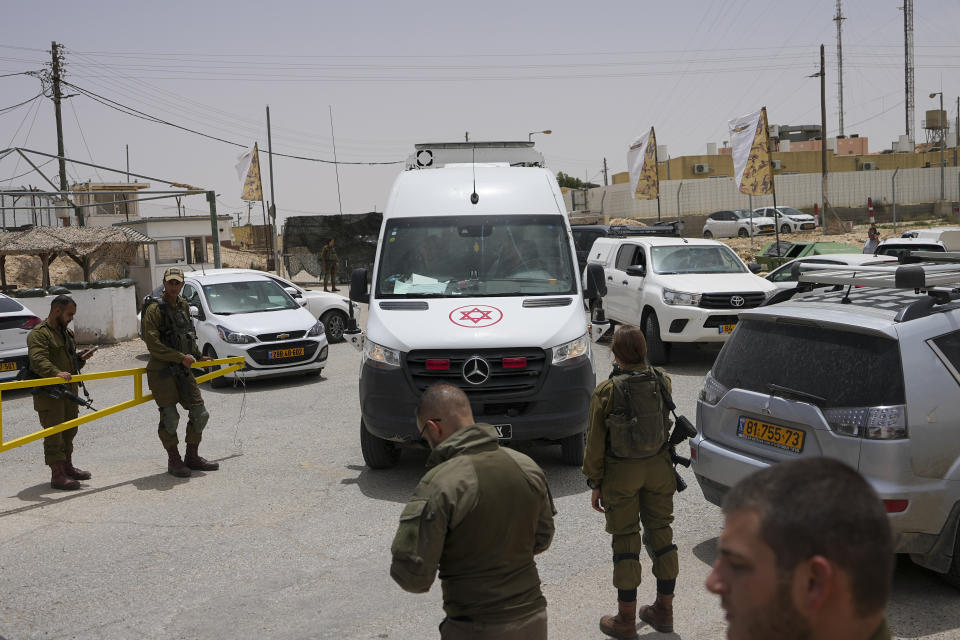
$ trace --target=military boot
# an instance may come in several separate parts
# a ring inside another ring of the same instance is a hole
[[[190,470],[184,463],[178,451],[177,444],[167,449],[168,457],[168,473],[176,477],[189,477],[192,475]]]
[[[639,615],[641,620],[649,625],[658,632],[667,633],[673,632],[673,605],[674,594],[668,595],[658,593],[655,602],[651,605],[647,605],[640,608]]]
[[[198,450],[199,444],[192,444],[188,443],[186,446],[186,454],[184,457],[184,462],[186,466],[193,470],[211,471],[219,469],[219,463],[209,461],[198,454]]]
[[[63,461],[57,461],[48,463],[52,471],[51,480],[51,487],[55,489],[64,490],[76,490],[80,488],[80,483],[76,480],[68,476],[65,470]]]
[[[64,471],[67,476],[75,480],[88,480],[92,478],[92,474],[90,472],[74,467],[72,463],[72,452],[66,454],[66,459],[64,465]]]
[[[615,615],[601,617],[599,625],[601,631],[611,637],[623,640],[637,638],[636,620],[637,612],[637,608],[636,601],[630,602],[626,602],[618,600],[618,613]]]

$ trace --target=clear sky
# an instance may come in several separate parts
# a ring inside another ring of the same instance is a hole
[[[0,41],[0,75],[41,69],[53,39],[66,46],[67,80],[88,91],[158,118],[246,145],[266,147],[265,104],[271,107],[274,151],[332,160],[330,107],[340,162],[401,162],[418,142],[462,140],[526,140],[528,132],[551,129],[554,134],[533,136],[551,169],[601,182],[604,157],[612,174],[626,169],[626,151],[632,139],[652,125],[671,156],[705,153],[708,141],[724,144],[727,120],[767,105],[770,124],[820,123],[818,71],[820,43],[826,44],[828,135],[837,135],[836,0],[689,0],[681,2],[452,1],[368,2],[170,0],[160,3],[97,0],[6,2],[4,35]],[[240,148],[123,114],[82,95],[64,101],[63,116],[67,156],[122,168],[128,144],[132,171],[217,190],[220,212],[245,211],[234,167]],[[902,0],[846,0],[843,4],[845,134],[868,135],[872,152],[887,148],[905,130]],[[960,89],[960,46],[954,27],[960,23],[960,4],[955,0],[915,0],[916,136],[922,142],[924,112],[939,105],[927,95],[941,89],[952,122]],[[40,93],[39,80],[21,75],[0,78],[0,144],[56,152],[52,102],[42,98],[16,109],[2,110]],[[280,216],[339,212],[337,178],[332,164],[274,158],[276,200]],[[341,165],[339,179],[344,213],[382,210],[399,166]],[[0,187],[44,184],[36,173],[8,180],[30,168],[8,157],[0,162]],[[75,165],[71,179],[123,180]],[[186,203],[195,212],[207,211],[200,197]],[[151,213],[174,213],[154,206]]]

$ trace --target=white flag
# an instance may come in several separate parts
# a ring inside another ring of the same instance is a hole
[[[773,193],[774,185],[765,107],[758,111],[729,121],[729,129],[735,180],[741,193],[754,195],[763,195]]]
[[[248,174],[250,165],[254,156],[254,150],[252,149],[245,152],[238,156],[237,162],[235,166],[237,172],[238,178],[241,182],[244,182]]]
[[[653,126],[649,131],[634,140],[628,151],[628,164],[632,197],[638,199],[656,199],[658,195],[658,183],[656,149],[656,140]]]

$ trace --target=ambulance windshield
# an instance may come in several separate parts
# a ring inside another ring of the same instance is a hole
[[[388,298],[559,295],[577,293],[575,263],[563,218],[558,215],[512,215],[508,216],[454,216],[388,219],[384,223],[385,230],[376,279],[376,297]]]

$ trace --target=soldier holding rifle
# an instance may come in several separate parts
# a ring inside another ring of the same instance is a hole
[[[76,302],[67,295],[60,295],[52,300],[49,314],[44,321],[32,329],[27,339],[30,376],[42,378],[57,377],[62,378],[66,384],[55,387],[39,387],[34,390],[34,407],[38,414],[41,425],[45,429],[78,417],[78,402],[83,403],[76,394],[79,384],[70,381],[96,349],[90,349],[78,355],[73,332],[67,328],[77,310]],[[75,490],[80,488],[79,480],[86,480],[92,478],[92,473],[74,467],[72,462],[73,444],[78,428],[74,427],[44,438],[44,461],[51,469],[51,488],[63,490]]]
[[[170,267],[163,273],[163,298],[149,300],[143,307],[142,336],[150,354],[147,370],[148,385],[158,406],[160,415],[158,434],[162,444],[168,455],[168,473],[178,477],[191,477],[191,470],[211,471],[220,468],[218,463],[209,461],[199,455],[198,448],[202,438],[202,432],[209,419],[199,388],[190,367],[195,361],[211,359],[200,354],[189,312],[189,303],[179,295],[184,285],[183,270],[177,267]],[[189,411],[186,432],[186,452],[182,460],[178,448],[177,428],[179,422],[178,403]]]

